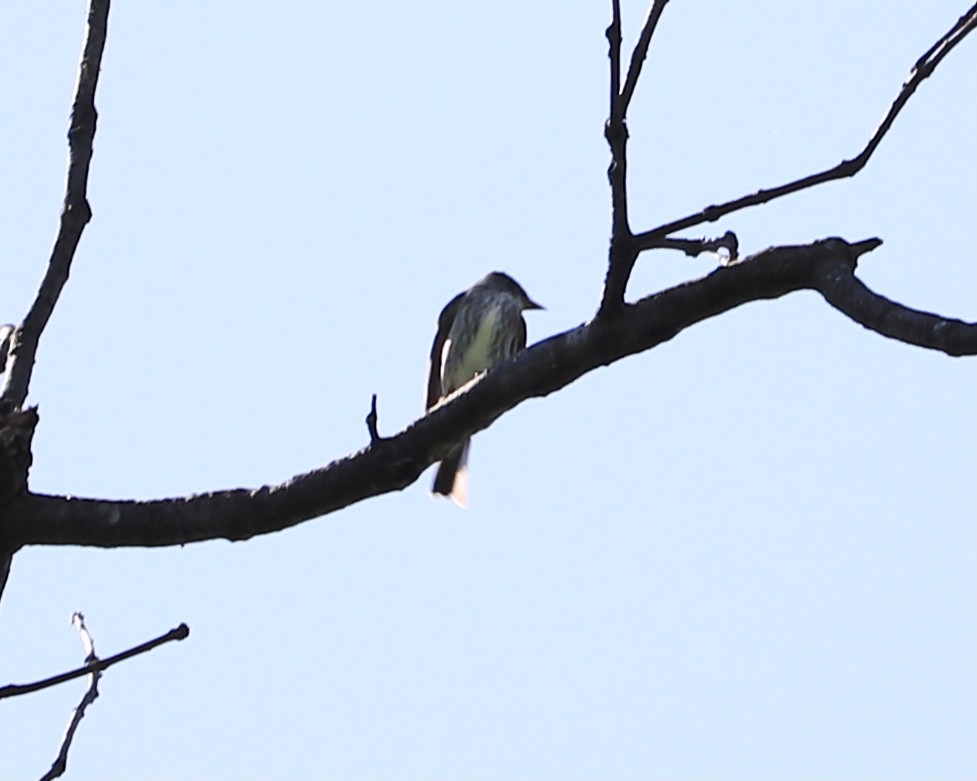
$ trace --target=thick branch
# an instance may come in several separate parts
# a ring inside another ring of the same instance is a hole
[[[92,216],[87,197],[87,188],[97,117],[94,99],[107,32],[109,0],[90,0],[85,43],[82,53],[68,135],[69,155],[65,195],[58,232],[46,272],[34,301],[23,322],[11,337],[2,397],[11,408],[22,407],[26,399],[34,365],[39,339],[51,315],[69,275],[70,266],[84,229]]]
[[[890,338],[929,349],[938,350],[952,356],[974,355],[977,338],[977,325],[908,308],[872,291],[854,275],[840,273],[835,269],[826,266],[818,269],[817,288],[831,305],[853,320],[868,329]]]
[[[831,304],[860,322],[893,338],[955,355],[977,355],[977,326],[910,311],[870,292],[853,276],[858,257],[881,243],[876,239],[851,245],[838,238],[807,245],[773,248],[700,278],[623,307],[615,318],[596,320],[543,341],[495,369],[398,434],[377,440],[357,453],[276,486],[231,490],[148,502],[99,500],[25,494],[6,507],[3,531],[12,547],[34,544],[68,544],[106,547],[175,545],[218,538],[240,540],[280,530],[380,494],[403,489],[415,481],[424,469],[444,456],[452,444],[489,426],[499,416],[528,398],[545,396],[562,388],[588,372],[663,343],[690,326],[751,301],[776,298],[800,289],[819,290]]]
[[[977,5],[975,5],[932,47],[918,60],[894,101],[864,148],[856,157],[841,162],[834,167],[773,188],[759,190],[755,193],[718,205],[710,205],[699,212],[670,222],[648,231],[637,234],[634,238],[636,251],[658,247],[661,237],[707,222],[712,222],[741,209],[762,204],[793,193],[831,181],[854,176],[865,166],[909,99],[923,81],[931,75],[939,63],[970,33],[977,27]]]

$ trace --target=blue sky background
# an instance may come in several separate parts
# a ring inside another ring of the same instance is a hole
[[[82,647],[67,617],[81,609],[104,656],[188,622],[192,636],[111,670],[80,729],[69,763],[69,779],[343,778],[954,779],[977,775],[977,419],[975,363],[889,341],[850,322],[810,292],[742,308],[511,412],[474,440],[470,510],[429,499],[429,474],[408,489],[249,543],[215,542],[165,550],[28,549],[18,555],[0,611],[0,683],[30,681],[80,664]],[[528,316],[531,342],[586,321],[598,303],[608,240],[606,2],[115,3],[97,102],[100,116],[89,194],[95,213],[41,347],[29,401],[41,407],[30,482],[35,491],[112,498],[151,498],[280,481],[363,447],[371,393],[378,393],[381,432],[397,431],[421,414],[427,353],[441,306],[490,269],[508,270],[548,311]],[[859,152],[916,59],[966,10],[966,3],[702,2],[669,4],[631,110],[631,217],[636,230],[832,165]],[[968,40],[920,90],[860,176],[736,215],[705,230],[736,230],[744,252],[833,236],[885,239],[858,272],[873,289],[908,305],[969,320],[977,318],[976,40]],[[62,199],[67,120],[85,16],[81,3],[12,4],[0,29],[1,321],[18,321],[28,309],[48,256]],[[83,682],[0,703],[0,778],[37,777],[48,767]],[[661,253],[642,256],[628,292],[631,300],[711,271],[715,260]],[[627,42],[636,37],[646,6],[624,1]]]

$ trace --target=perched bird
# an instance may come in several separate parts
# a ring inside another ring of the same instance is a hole
[[[428,411],[441,400],[493,366],[526,347],[526,327],[522,311],[544,308],[531,300],[521,286],[509,276],[500,272],[492,272],[449,302],[439,316],[438,327],[431,351],[426,406]],[[440,462],[431,493],[451,497],[460,507],[467,504],[467,461],[470,439],[465,439]]]
[[[10,340],[15,330],[14,326],[10,324],[0,325],[0,373],[4,373],[7,359]]]

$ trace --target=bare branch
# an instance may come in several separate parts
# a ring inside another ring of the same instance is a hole
[[[12,547],[6,544],[0,544],[0,597],[4,593],[6,584],[8,580],[12,565],[13,556],[15,551]]]
[[[0,400],[0,509],[26,489],[28,473],[33,460],[32,441],[38,418],[36,407],[31,407],[25,410],[17,409],[11,410],[7,401]],[[0,596],[2,596],[9,575],[16,546],[9,545],[0,533]]]
[[[101,673],[96,670],[91,672],[89,686],[78,705],[74,710],[64,733],[58,755],[48,772],[41,777],[41,781],[49,781],[62,775],[67,768],[67,756],[77,728],[85,714],[86,709],[98,696],[97,686]],[[71,622],[78,628],[86,654],[86,662],[97,662],[97,658],[94,648],[94,642],[84,623],[84,616],[79,612],[72,613]]]
[[[619,0],[612,0],[612,21],[606,32],[609,44],[610,76],[610,106],[604,134],[611,152],[611,160],[608,170],[608,178],[611,189],[612,220],[610,246],[608,252],[608,268],[600,312],[607,310],[623,300],[624,287],[619,284],[622,279],[626,282],[637,256],[629,249],[631,234],[628,217],[626,175],[626,157],[627,129],[621,104],[620,87],[620,65],[622,34],[620,4]]]
[[[610,48],[611,73],[610,82],[611,97],[609,118],[605,124],[605,136],[611,151],[611,161],[608,171],[612,204],[612,226],[607,270],[598,316],[607,316],[617,311],[623,303],[625,289],[638,255],[629,222],[627,199],[627,134],[626,113],[634,92],[657,23],[668,0],[653,0],[631,59],[623,91],[620,91],[621,18],[619,0],[612,0],[612,22],[607,31]]]
[[[653,0],[647,15],[637,43],[633,52],[625,82],[618,105],[621,116],[625,117],[635,90],[654,32],[668,0]]]
[[[83,667],[39,681],[27,684],[12,684],[0,687],[0,699],[17,696],[30,693],[54,686],[94,672],[101,672],[122,661],[147,652],[163,644],[176,640],[184,640],[189,634],[189,629],[185,623],[158,637],[103,660],[96,660],[87,664]]]
[[[605,125],[605,135],[611,150],[611,161],[608,171],[608,178],[611,186],[612,206],[612,233],[610,265],[614,266],[615,252],[615,240],[631,235],[628,224],[626,178],[626,152],[627,132],[623,112],[620,108],[620,93],[621,18],[619,0],[613,0],[613,19],[606,32],[609,43],[610,75],[610,115]]]
[[[84,622],[84,615],[77,611],[72,614],[70,621],[78,630],[85,650],[85,663],[97,662],[97,656],[95,650],[93,638]]]
[[[618,105],[620,97],[620,71],[622,36],[622,29],[620,0],[612,0],[612,20],[605,33],[609,43],[609,51],[610,73],[609,79],[610,85],[610,95],[609,116],[613,117],[618,114]]]
[[[85,43],[81,58],[68,135],[69,155],[65,195],[58,232],[46,272],[34,301],[22,324],[11,336],[2,397],[12,407],[22,407],[26,399],[35,361],[39,339],[51,315],[69,275],[70,266],[84,229],[92,216],[87,197],[87,188],[97,117],[94,99],[107,32],[109,0],[90,0]]]
[[[884,336],[921,347],[938,350],[952,356],[974,355],[977,336],[977,325],[908,308],[870,290],[863,282],[853,275],[837,274],[823,267],[819,272],[818,288],[828,303],[859,324]]]
[[[655,248],[678,250],[683,252],[690,257],[696,257],[701,254],[708,252],[718,253],[725,252],[724,259],[724,264],[728,264],[736,261],[738,257],[738,237],[731,231],[726,231],[722,236],[711,239],[704,238],[698,239],[691,239],[664,237],[657,241]]]
[[[763,189],[720,205],[710,205],[699,212],[662,225],[649,231],[637,234],[634,238],[637,252],[656,247],[656,240],[676,232],[707,222],[713,222],[733,212],[752,206],[759,205],[790,194],[831,181],[853,176],[864,167],[893,124],[896,118],[921,83],[932,74],[936,67],[977,25],[977,6],[974,6],[932,47],[917,62],[899,93],[865,147],[855,158],[843,161],[834,167],[770,189]]]
[[[4,505],[26,488],[28,472],[33,460],[32,447],[33,436],[39,419],[36,407],[30,407],[25,410],[19,409],[10,410],[5,402],[0,401],[0,506]]]
[[[921,334],[918,322],[904,315],[907,311],[876,296],[871,309],[858,304],[864,294],[853,276],[858,256],[880,244],[877,239],[850,245],[841,239],[829,239],[809,245],[773,248],[715,271],[701,279],[677,286],[621,308],[614,318],[600,318],[539,343],[488,371],[484,376],[394,436],[371,443],[361,451],[275,486],[224,491],[155,501],[110,501],[24,493],[5,507],[4,533],[10,545],[64,544],[106,547],[174,545],[219,538],[241,540],[284,529],[374,496],[408,487],[429,466],[442,458],[456,442],[490,426],[502,414],[528,398],[545,396],[562,388],[592,370],[655,347],[694,324],[716,316],[748,302],[776,298],[801,289],[818,290],[835,306],[868,326],[885,321],[886,311],[895,312],[880,333],[954,355],[977,355],[977,326],[921,315],[932,320],[927,334]]]
[[[365,420],[368,430],[370,436],[371,444],[376,444],[383,438],[379,435],[378,428],[377,394],[372,394],[371,404],[371,408]]]

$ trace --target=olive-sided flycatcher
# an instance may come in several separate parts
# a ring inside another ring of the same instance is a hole
[[[526,327],[522,311],[544,308],[531,300],[519,284],[505,273],[492,272],[450,301],[440,314],[437,331],[431,350],[426,406],[427,410],[493,365],[501,362],[526,347]],[[460,507],[467,504],[467,459],[471,439],[465,439],[440,462],[431,493],[451,497]]]

